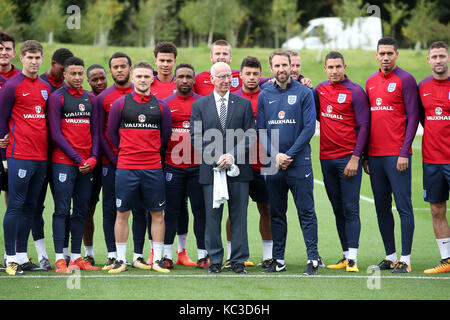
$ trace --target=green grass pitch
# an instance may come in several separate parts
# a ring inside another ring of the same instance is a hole
[[[226,271],[216,276],[208,275],[206,270],[200,270],[190,267],[176,266],[169,275],[163,275],[155,272],[131,269],[119,275],[109,275],[104,271],[84,271],[67,275],[59,275],[52,271],[29,273],[22,277],[11,277],[0,273],[0,289],[0,300],[24,299],[29,300],[51,299],[80,300],[112,299],[131,300],[141,299],[158,300],[214,300],[218,299],[233,300],[295,300],[299,299],[318,300],[342,299],[383,300],[427,299],[434,300],[447,299],[450,295],[450,278],[449,274],[423,275],[423,270],[439,263],[439,253],[434,236],[428,204],[422,199],[421,137],[417,136],[413,144],[412,179],[412,198],[415,216],[415,230],[411,263],[413,271],[405,275],[394,275],[389,272],[375,273],[368,268],[384,258],[384,250],[378,228],[368,175],[363,175],[360,206],[361,228],[360,247],[358,253],[359,274],[349,274],[342,270],[320,269],[317,277],[300,276],[306,264],[306,251],[295,208],[291,198],[288,211],[288,235],[286,253],[287,272],[278,275],[263,275],[260,267],[249,267],[247,275],[237,276],[231,271]],[[319,160],[319,136],[314,136],[311,142],[315,183],[314,187],[315,205],[318,219],[319,251],[326,265],[335,263],[342,255],[331,207],[323,186]],[[365,79],[377,70],[374,52],[360,51],[343,51],[348,66],[347,73],[351,79],[364,87]],[[107,58],[100,57],[104,49],[94,47],[57,44],[50,48],[45,46],[46,59],[41,71],[48,70],[52,50],[64,46],[72,50],[75,55],[85,59],[85,64],[99,63],[107,67]],[[417,53],[401,49],[398,65],[413,74],[418,82],[431,73],[425,60],[426,52]],[[262,260],[261,240],[258,229],[259,214],[254,203],[250,202],[248,214],[248,231],[250,251],[250,260],[256,264]],[[317,51],[303,51],[302,56],[302,73],[313,80],[314,85],[326,79],[322,63],[316,63]],[[178,63],[191,62],[198,72],[208,69],[210,65],[207,48],[187,49],[179,49]],[[103,237],[101,203],[98,203],[95,218],[94,248],[97,265],[101,267],[106,260],[106,248]],[[234,49],[232,67],[238,69],[243,57],[254,54],[263,61],[263,76],[270,76],[267,59],[271,49]],[[53,202],[49,191],[44,214],[47,251],[53,265],[54,259],[51,226]],[[129,53],[135,63],[140,60],[153,61],[151,48],[119,48],[109,47],[107,55],[119,50]],[[197,255],[191,214],[187,249],[191,258],[196,261]],[[397,253],[401,252],[399,214],[394,210],[396,229]],[[29,256],[37,263],[36,251],[30,235]],[[0,204],[0,219],[4,218],[5,207],[2,194]],[[128,261],[132,259],[132,240],[130,235],[128,245]],[[4,249],[3,240],[3,229],[0,229],[0,248]],[[144,257],[148,257],[149,249],[147,241],[144,248]],[[222,235],[225,243],[224,227]],[[113,84],[109,77],[109,85]]]

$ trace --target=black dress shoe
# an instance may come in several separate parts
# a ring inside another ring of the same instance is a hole
[[[221,271],[221,265],[219,264],[211,264],[208,269],[208,273],[220,273]]]
[[[236,273],[241,274],[247,274],[247,271],[244,264],[240,263],[237,263],[232,266],[232,270]]]

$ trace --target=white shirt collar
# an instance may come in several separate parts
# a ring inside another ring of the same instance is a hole
[[[213,92],[216,104],[219,105],[220,99],[224,98],[225,100],[225,104],[228,105],[229,95],[230,91],[227,91],[227,92],[222,98],[214,89]]]

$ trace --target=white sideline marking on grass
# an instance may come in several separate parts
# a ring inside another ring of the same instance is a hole
[[[363,275],[317,275],[313,276],[297,275],[248,275],[250,274],[242,275],[212,275],[208,274],[200,275],[138,275],[78,275],[75,274],[71,275],[51,275],[47,276],[43,275],[26,276],[28,275],[12,277],[1,276],[0,279],[31,279],[44,278],[42,279],[57,278],[61,279],[77,277],[84,278],[158,278],[162,277],[177,278],[341,278],[380,279],[401,279],[424,280],[450,280],[450,277],[422,276],[385,276]]]
[[[374,204],[374,199],[369,197],[363,196],[365,195],[360,195],[360,199],[370,203]],[[413,211],[430,211],[430,209],[428,208],[413,208]],[[318,184],[319,185],[324,186],[324,182],[320,180],[314,179],[314,183]],[[394,210],[397,210],[395,206],[392,206],[393,211]],[[448,212],[450,212],[450,209],[447,209]]]

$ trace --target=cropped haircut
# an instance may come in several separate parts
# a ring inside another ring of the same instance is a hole
[[[257,68],[260,70],[262,70],[261,64],[258,58],[253,56],[246,56],[248,57],[244,58],[241,64],[240,70],[242,71],[244,67]]]
[[[278,55],[287,57],[290,65],[291,63],[290,55],[287,51],[283,50],[276,50],[270,54],[269,59],[269,63],[271,67],[272,65],[272,61],[273,57]]]
[[[43,48],[41,44],[38,41],[34,40],[26,40],[26,41],[22,43],[20,50],[21,55],[24,56],[25,56],[27,52],[33,52],[31,53],[40,52],[42,56],[43,54]]]
[[[394,48],[397,52],[398,46],[398,44],[395,38],[391,37],[387,36],[389,37],[384,37],[379,40],[377,46],[377,52],[380,45],[390,45],[394,46]]]
[[[73,65],[77,66],[81,66],[84,67],[84,62],[81,58],[75,57],[71,57],[67,59],[66,60],[64,64],[64,70],[68,67]]]
[[[55,51],[52,56],[52,61],[54,61],[62,65],[64,65],[66,60],[74,56],[72,52],[68,49],[64,48],[60,48]]]
[[[345,64],[344,56],[339,52],[335,51],[332,51],[328,53],[325,58],[325,66],[327,62],[327,60],[332,59],[341,59],[343,64]]]
[[[106,71],[105,69],[102,65],[96,64],[91,64],[93,65],[89,66],[86,72],[86,75],[89,76],[89,73],[93,70],[98,69],[102,69],[105,73],[106,75]]]
[[[143,68],[145,69],[149,69],[153,72],[154,70],[150,63],[149,63],[145,61],[140,61],[134,64],[133,69]]]
[[[443,41],[436,41],[431,44],[428,51],[429,53],[432,49],[436,49],[443,48],[445,49],[447,53],[449,53],[449,49],[447,44]]]
[[[231,52],[231,45],[226,40],[220,39],[221,40],[216,40],[216,41],[212,43],[211,48],[211,53],[214,46],[228,46],[230,50],[230,54]]]
[[[110,69],[111,67],[111,62],[113,59],[120,58],[126,58],[130,67],[132,64],[131,58],[126,54],[122,52],[115,52],[110,58],[108,64]]]
[[[10,34],[2,30],[0,30],[0,43],[5,42],[12,42],[13,44],[13,48],[15,48],[15,38]]]
[[[158,42],[154,49],[154,55],[156,59],[158,53],[172,53],[176,59],[177,55],[177,48],[175,44],[171,42],[167,41]]]
[[[175,76],[177,72],[177,70],[178,70],[182,68],[186,68],[191,69],[195,76],[195,71],[193,66],[190,64],[186,63],[182,63],[177,65],[174,71]]]

